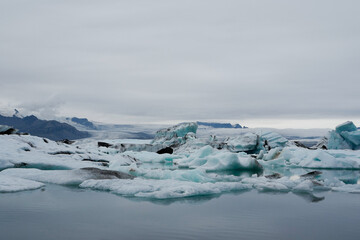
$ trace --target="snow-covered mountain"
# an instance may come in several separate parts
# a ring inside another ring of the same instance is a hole
[[[10,126],[17,129],[21,132],[28,133],[35,136],[44,137],[54,140],[70,139],[71,140],[89,137],[91,135],[85,131],[80,131],[74,127],[66,123],[64,123],[54,120],[42,120],[33,115],[24,117],[16,110],[14,116],[6,116],[0,115],[0,125],[5,125]]]

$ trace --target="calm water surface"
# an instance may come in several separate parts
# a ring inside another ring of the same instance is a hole
[[[217,196],[198,198],[191,198],[174,201],[150,201],[126,198],[108,193],[51,185],[47,185],[45,191],[38,190],[7,194],[0,194],[0,239],[88,239],[236,239],[360,239],[360,195],[328,192],[318,194],[319,198],[309,195],[259,193],[255,191]]]

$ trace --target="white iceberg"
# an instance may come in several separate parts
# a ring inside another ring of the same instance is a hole
[[[274,148],[278,147],[282,148],[286,146],[288,142],[288,139],[277,133],[272,131],[261,131],[257,134],[259,134],[261,138],[265,143],[265,139],[267,144],[268,145],[272,148]]]
[[[109,169],[119,171],[131,174],[135,176],[144,178],[148,179],[169,180],[185,181],[200,182],[214,182],[214,180],[208,176],[204,170],[200,169],[183,170],[179,169],[174,170],[164,169],[150,169],[139,167],[135,164],[128,166],[109,165]]]
[[[237,153],[230,152],[226,150],[221,150],[215,149],[210,146],[206,146],[193,153],[189,156],[181,159],[179,159],[173,161],[181,167],[198,168],[203,169],[207,171],[215,171],[234,170],[238,169],[251,170],[255,170],[261,168],[261,167],[255,159],[243,152]]]
[[[360,152],[356,151],[336,150],[310,150],[302,148],[296,147],[285,147],[282,151],[278,158],[268,161],[259,160],[259,163],[266,167],[273,166],[284,166],[297,167],[308,168],[331,169],[360,169]]]
[[[254,151],[259,143],[259,137],[257,134],[251,133],[250,132],[245,134],[234,137],[231,137],[225,140],[224,143],[225,143],[228,150],[235,152],[241,152]]]
[[[237,182],[227,182],[205,183],[201,183],[185,181],[167,180],[154,180],[137,178],[133,180],[88,180],[82,183],[79,187],[90,188],[96,190],[109,191],[113,193],[125,196],[155,199],[163,199],[180,198],[196,196],[220,194],[226,192],[247,190],[252,186]]]
[[[64,185],[78,185],[84,181],[90,179],[113,179],[121,177],[120,173],[93,168],[89,168],[69,170],[43,170],[31,168],[14,168],[10,169],[7,169],[0,172],[0,177],[9,177],[25,179],[45,183],[50,183]],[[122,175],[126,178],[130,178],[130,176]]]
[[[26,135],[0,135],[0,146],[2,146],[2,150],[0,152],[0,169],[16,166],[32,167],[46,169],[74,169],[88,167],[97,167],[101,168],[109,162],[113,160],[119,160],[119,157],[114,154],[110,154],[102,151],[97,148],[90,148],[84,149],[77,146],[75,144],[71,145],[55,142],[47,139]],[[129,158],[121,158],[124,164],[131,164],[133,161]]]
[[[15,177],[4,176],[0,176],[0,193],[4,193],[21,191],[28,190],[32,190],[40,188],[44,186],[44,184],[39,182],[24,179]]]

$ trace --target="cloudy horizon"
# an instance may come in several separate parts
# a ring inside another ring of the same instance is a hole
[[[360,17],[358,13],[360,2],[356,1],[156,1],[16,1],[3,0],[0,5],[0,110],[17,108],[23,112],[46,118],[65,116],[86,117],[94,121],[113,123],[173,123],[183,121],[210,121],[235,122],[253,127],[297,127],[300,123],[304,127],[331,127],[344,120],[353,120],[355,124],[360,124],[360,109],[359,103],[360,75]]]

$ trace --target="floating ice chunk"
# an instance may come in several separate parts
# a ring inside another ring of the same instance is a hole
[[[150,152],[144,151],[138,152],[128,151],[123,153],[122,154],[122,155],[129,156],[144,163],[159,163],[170,162],[176,159],[181,157],[174,154],[158,154],[154,152]]]
[[[283,192],[287,192],[291,190],[288,187],[281,183],[277,182],[263,182],[265,183],[260,183],[255,185],[256,188],[260,191],[266,192],[266,191]]]
[[[130,151],[141,151],[156,152],[163,148],[164,146],[161,144],[163,143],[153,144],[141,144],[143,143],[138,144],[134,143],[136,144],[129,143],[131,144],[123,143],[114,146],[115,149],[113,150],[121,152]]]
[[[251,185],[259,191],[264,191],[285,192],[312,192],[316,189],[317,190],[328,190],[331,188],[324,183],[326,182],[316,182],[313,180],[302,178],[299,176],[290,176],[292,177],[270,178],[263,177],[251,178],[245,178],[241,180],[242,183]],[[315,182],[316,184],[318,186],[315,186]]]
[[[110,171],[106,172],[106,170],[101,170],[99,169],[94,171],[93,172],[94,168],[83,169],[67,170],[48,170],[30,169],[32,168],[27,169],[23,169],[19,168],[15,169],[7,169],[0,172],[0,177],[10,177],[21,178],[40,182],[47,183],[51,183],[65,185],[78,185],[84,181],[90,179],[109,179],[120,178],[116,173]],[[100,171],[105,171],[101,173]]]
[[[266,161],[272,160],[276,158],[280,155],[281,151],[282,150],[278,147],[276,148],[274,148],[269,151],[264,157],[263,160]]]
[[[270,132],[270,131],[268,132],[260,132],[259,134],[261,138],[262,139],[267,141],[268,145],[272,148],[281,147],[281,148],[285,147],[288,142],[288,139],[287,139],[281,135],[275,132]]]
[[[0,176],[5,176],[16,177],[36,181],[47,183],[61,184],[68,185],[77,185],[87,179],[87,177],[81,174],[77,174],[76,170],[46,170],[32,169],[7,169],[1,172],[0,171]]]
[[[82,183],[79,187],[95,189],[95,190],[110,191],[113,193],[125,196],[145,198],[156,199],[163,199],[180,198],[196,196],[219,194],[232,191],[241,191],[249,189],[250,185],[234,182],[199,183],[183,181],[165,180],[153,180],[137,178],[133,180],[88,180]]]
[[[187,181],[203,183],[206,182],[213,182],[214,180],[208,177],[204,171],[200,169],[193,169],[191,170],[155,170],[145,171],[143,175],[141,176],[145,178],[156,179],[169,179],[181,181]]]
[[[340,134],[335,131],[330,131],[329,134],[329,136],[327,144],[327,148],[330,149],[352,149],[352,148],[348,142],[346,142],[346,141]]]
[[[223,142],[227,145],[227,149],[234,152],[237,152],[244,151],[242,152],[255,150],[258,144],[259,138],[260,137],[256,134],[250,132],[239,136],[229,138]]]
[[[259,170],[261,167],[256,160],[252,158],[244,152],[238,153],[234,153],[224,150],[218,150],[213,148],[209,146],[205,146],[196,152],[192,154],[188,157],[174,161],[180,166],[183,167],[195,168],[199,168],[203,169],[207,171],[218,171],[240,169]]]
[[[338,179],[336,178],[325,178],[324,181],[324,185],[329,187],[332,188],[337,187],[335,188],[342,187],[346,186],[346,184]]]
[[[19,165],[29,167],[34,167],[44,169],[73,169],[87,167],[101,167],[105,163],[118,158],[118,156],[105,153],[97,150],[97,147],[85,149],[80,148],[74,144],[70,145],[55,142],[47,139],[26,135],[0,135],[0,146],[3,148],[0,152],[0,165],[4,165],[11,166],[8,164]],[[127,159],[124,163],[132,164],[131,159]],[[96,161],[100,159],[100,163]]]
[[[23,179],[15,177],[4,176],[0,176],[0,191],[1,193],[14,192],[20,191],[37,189],[44,186],[44,184],[39,182]]]
[[[357,131],[349,132],[342,132],[341,135],[345,140],[350,145],[353,150],[359,150],[360,148],[360,132],[358,129]]]
[[[195,123],[183,123],[167,128],[158,130],[153,140],[148,144],[141,144],[119,143],[112,146],[120,152],[131,151],[140,151],[157,152],[162,149],[168,147],[178,147],[191,140],[196,138],[197,124]]]
[[[202,139],[193,138],[193,137],[188,138],[187,137],[190,134],[186,135],[186,143],[185,141],[185,143],[176,148],[175,147],[174,153],[178,155],[184,156],[188,156],[192,153],[193,153],[197,151],[201,148],[209,144],[208,143],[206,140]],[[194,135],[191,132],[190,136]]]
[[[283,192],[287,192],[292,190],[301,180],[298,180],[294,181],[287,177],[283,177],[278,179],[270,179],[263,176],[259,177],[245,178],[240,181],[245,184],[250,184],[255,188],[260,191],[266,191]]]
[[[341,192],[356,193],[360,194],[360,184],[348,184],[344,185],[340,187],[333,187],[332,190],[334,191]]]
[[[152,140],[152,144],[162,144],[166,146],[176,145],[185,142],[185,138],[184,138],[188,133],[192,133],[196,134],[197,129],[198,127],[197,123],[193,122],[189,123],[185,123],[179,124],[169,128],[162,129],[157,131],[153,141]]]
[[[336,127],[335,131],[330,131],[329,134],[329,138],[327,144],[327,148],[330,149],[345,149],[360,150],[360,132],[353,123],[353,122],[348,121]]]
[[[148,169],[139,167],[135,164],[128,166],[120,166],[110,165],[110,169],[128,173],[138,177],[149,179],[155,179],[162,180],[169,179],[181,181],[204,182],[213,182],[214,180],[206,175],[205,171],[201,169],[182,170],[180,169],[175,170],[157,169]]]
[[[357,129],[357,128],[352,121],[348,121],[346,122],[341,124],[337,126],[336,125],[335,131],[340,134],[340,133],[344,131],[349,132],[358,130]]]
[[[355,151],[337,150],[310,150],[302,148],[294,147],[285,147],[280,155],[279,160],[283,159],[285,160],[284,164],[292,166],[307,168],[317,168],[340,169],[360,169],[360,152]],[[267,163],[271,164],[272,160]]]

